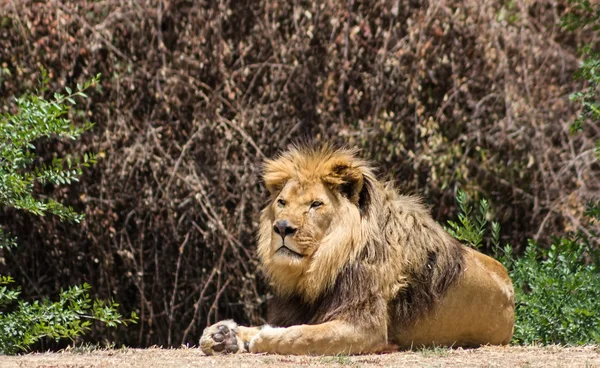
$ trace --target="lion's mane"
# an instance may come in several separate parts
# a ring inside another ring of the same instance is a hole
[[[339,317],[362,321],[373,319],[390,318],[408,327],[435,304],[457,278],[464,266],[464,248],[433,220],[418,197],[399,195],[393,183],[378,181],[370,164],[358,158],[354,150],[333,148],[329,146],[298,146],[265,163],[264,180],[273,201],[286,183],[292,179],[310,184],[321,181],[344,197],[337,212],[338,218],[330,232],[337,235],[323,239],[308,268],[299,272],[292,272],[273,263],[269,251],[273,219],[270,205],[262,211],[258,239],[258,250],[265,276],[273,288],[275,296],[270,306],[269,323],[279,326],[322,323]],[[382,303],[382,294],[386,303]]]

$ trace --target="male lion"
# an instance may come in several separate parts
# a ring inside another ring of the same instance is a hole
[[[380,351],[390,345],[402,347],[442,345],[453,346],[477,346],[487,344],[508,344],[512,337],[514,321],[514,302],[512,285],[506,270],[499,262],[477,251],[462,245],[435,222],[417,198],[399,195],[392,184],[378,181],[368,163],[356,157],[355,151],[325,147],[296,147],[265,163],[264,180],[272,198],[261,214],[258,238],[258,252],[264,272],[276,295],[270,306],[268,320],[271,326],[243,327],[228,319],[206,328],[200,340],[201,349],[207,354],[240,352],[292,354],[354,354]]]

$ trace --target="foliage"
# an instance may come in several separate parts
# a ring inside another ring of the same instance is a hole
[[[74,183],[82,173],[82,168],[96,162],[93,154],[84,154],[82,158],[77,157],[53,158],[49,164],[37,162],[35,141],[41,138],[59,137],[75,140],[86,130],[92,129],[93,123],[87,122],[81,127],[74,124],[66,117],[71,105],[76,105],[74,98],[79,97],[86,98],[85,90],[99,81],[99,75],[82,85],[78,84],[76,93],[67,86],[65,94],[55,93],[52,100],[48,101],[36,94],[29,94],[16,98],[17,114],[8,113],[0,114],[0,207],[9,207],[30,212],[38,216],[43,216],[49,213],[59,216],[61,220],[80,222],[84,216],[77,213],[70,207],[62,204],[51,198],[43,199],[34,197],[33,193],[36,183],[60,185]],[[2,232],[0,234],[0,246],[15,245],[14,239]],[[43,72],[42,85],[46,85],[48,81],[47,73]]]
[[[507,246],[501,260],[507,266],[515,288],[516,306],[516,322],[513,342],[528,344],[534,343],[549,344],[581,344],[600,343],[600,257],[600,253],[594,248],[591,240],[582,234],[573,234],[554,239],[550,249],[542,249],[535,241],[530,241],[522,257],[514,258],[511,253],[511,248]]]
[[[515,289],[516,309],[516,318],[513,342],[521,344],[539,343],[544,344],[577,344],[600,343],[600,251],[593,245],[600,237],[592,231],[591,235],[571,234],[554,238],[550,249],[544,249],[531,239],[522,256],[514,256],[512,247],[507,244],[502,250],[495,241],[494,249],[497,259],[507,267]],[[487,212],[472,214],[464,193],[460,192],[457,196],[461,210],[460,217],[461,225],[451,225],[455,232],[463,235],[462,239],[473,245],[480,243],[486,232],[480,221],[481,217],[486,216]],[[491,238],[497,239],[500,229],[496,224],[492,230]],[[597,213],[598,209],[590,205],[590,213]]]
[[[554,343],[575,344],[600,343],[600,251],[597,246],[600,237],[593,228],[585,232],[569,233],[561,237],[554,237],[550,249],[543,249],[535,241],[530,240],[523,256],[519,258],[514,258],[510,247],[506,246],[500,260],[509,268],[515,288],[517,303],[517,323],[515,329],[514,341],[521,343]],[[583,130],[586,122],[594,123],[600,120],[600,56],[589,43],[582,48],[583,60],[574,77],[585,81],[587,85],[583,90],[570,95],[570,99],[581,104],[582,110],[570,128],[572,134]],[[570,10],[563,18],[563,27],[571,31],[590,30],[597,34],[600,29],[600,5],[594,4],[587,0],[569,0]],[[591,224],[597,223],[600,218],[600,201],[593,200],[588,203],[585,215],[592,219]],[[600,140],[596,140],[595,147],[596,156],[600,159]]]
[[[73,286],[61,292],[56,302],[46,299],[29,302],[18,300],[20,292],[14,289],[7,288],[6,284],[13,281],[4,277],[0,284],[0,308],[0,354],[14,354],[29,347],[45,337],[57,340],[64,338],[74,339],[90,330],[92,320],[100,321],[110,327],[135,321],[137,317],[133,313],[131,319],[124,319],[117,311],[119,305],[113,301],[92,300],[89,294],[90,286],[85,283],[81,286]],[[17,302],[16,308],[11,308],[11,312],[6,312],[7,307],[13,302]]]
[[[586,211],[586,216],[587,216],[596,220],[594,221],[600,221],[600,200],[596,199],[597,200],[590,201],[587,206]]]
[[[48,101],[36,94],[29,94],[16,99],[18,110],[15,114],[7,113],[0,115],[0,207],[23,210],[38,216],[53,214],[64,220],[79,222],[84,218],[72,209],[51,198],[43,199],[33,196],[36,184],[44,185],[48,183],[57,186],[77,181],[83,169],[96,161],[93,155],[84,154],[83,158],[53,158],[51,164],[40,163],[36,154],[36,141],[41,138],[62,138],[77,139],[83,131],[91,128],[91,122],[79,127],[66,117],[77,96],[86,98],[84,91],[97,83],[99,75],[84,84],[77,87],[76,93],[66,87],[66,94],[54,94],[53,99]],[[0,276],[0,354],[14,354],[29,347],[45,337],[54,339],[78,337],[90,329],[91,320],[97,320],[109,326],[135,321],[137,315],[133,314],[131,319],[124,319],[117,311],[118,304],[112,301],[92,300],[89,295],[90,286],[86,284],[62,290],[57,301],[46,299],[30,301],[20,300],[21,289],[9,287],[15,280],[10,276]],[[0,230],[0,249],[4,247],[9,251],[16,246],[16,239]],[[47,77],[42,82],[47,84]]]
[[[600,121],[600,54],[596,51],[592,44],[587,44],[582,49],[582,62],[575,74],[575,78],[586,81],[587,85],[583,90],[571,94],[570,99],[581,104],[582,110],[575,121],[570,128],[572,133],[583,130],[583,126],[586,121],[596,122]],[[563,26],[567,29],[573,31],[580,29],[590,30],[598,36],[600,33],[600,4],[594,4],[587,0],[570,0],[571,9],[563,19]],[[595,145],[595,154],[600,160],[600,138]]]
[[[460,211],[458,215],[459,223],[452,221],[448,221],[448,227],[445,229],[458,240],[467,242],[473,247],[477,249],[481,247],[488,221],[487,218],[490,206],[488,199],[480,199],[479,204],[478,211],[473,212],[473,207],[467,199],[466,193],[459,189],[456,196]],[[492,222],[491,243],[497,246],[499,242],[499,235],[500,225],[496,222]]]

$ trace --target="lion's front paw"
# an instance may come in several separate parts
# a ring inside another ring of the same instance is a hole
[[[223,354],[243,352],[245,350],[242,341],[237,338],[237,324],[231,320],[225,320],[210,326],[205,329],[201,338],[200,339],[200,347],[203,352],[208,355],[219,354]]]

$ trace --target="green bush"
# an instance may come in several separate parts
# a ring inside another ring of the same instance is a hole
[[[600,270],[598,262],[598,252],[593,249],[589,239],[581,234],[557,237],[549,249],[542,249],[534,241],[530,241],[523,256],[516,258],[510,252],[511,248],[507,247],[500,259],[508,268],[515,288],[516,300],[516,322],[513,342],[523,344],[539,343],[544,344],[579,344],[600,343]]]
[[[458,215],[459,222],[449,221],[446,230],[458,240],[466,242],[471,246],[477,249],[481,247],[484,239],[485,232],[488,222],[487,218],[489,211],[489,201],[485,199],[480,200],[479,206],[477,212],[473,212],[473,206],[468,202],[466,192],[459,190],[456,196],[460,211]],[[496,222],[492,222],[491,242],[496,248],[499,244],[499,237],[500,225]]]
[[[84,218],[72,209],[50,198],[44,199],[35,196],[36,185],[64,185],[78,180],[83,168],[96,161],[93,155],[86,154],[81,157],[54,158],[51,163],[40,163],[35,153],[37,140],[41,138],[76,139],[93,124],[86,122],[83,127],[76,126],[67,116],[71,106],[76,104],[74,97],[87,98],[84,91],[98,82],[98,76],[83,85],[78,85],[76,93],[66,87],[66,94],[54,94],[53,99],[48,101],[35,94],[26,95],[16,99],[17,113],[0,114],[0,207],[27,211],[39,216],[50,214],[58,215],[60,219],[78,223]],[[0,276],[0,354],[13,354],[26,349],[43,338],[75,338],[90,329],[91,320],[101,321],[109,326],[135,321],[135,314],[129,319],[124,319],[117,311],[118,304],[111,301],[92,300],[89,295],[90,285],[72,286],[61,292],[57,301],[46,299],[30,301],[20,300],[20,289],[9,287],[15,280],[10,276]],[[0,229],[0,248],[8,252],[17,245],[17,240]],[[45,75],[43,85],[48,81]]]
[[[498,245],[499,225],[493,225],[490,237],[496,258],[507,267],[515,289],[516,315],[515,329],[513,343],[522,344],[577,344],[600,343],[600,253],[593,243],[599,239],[598,234],[591,232],[587,235],[579,233],[554,238],[550,249],[543,249],[535,242],[530,240],[522,256],[516,256],[508,244],[502,250]],[[460,225],[452,222],[449,231],[460,235],[460,239],[472,245],[479,245],[485,236],[486,227],[482,220],[488,216],[486,202],[481,200],[478,213],[472,211],[465,194],[459,191],[457,196],[461,211],[459,215]],[[599,207],[591,203],[587,212],[598,220]]]
[[[54,302],[48,299],[38,300],[31,302],[19,300],[19,289],[10,289],[6,285],[13,282],[12,278],[0,275],[0,354],[14,354],[29,347],[37,342],[42,338],[51,338],[57,340],[64,338],[72,339],[82,335],[90,329],[91,324],[90,320],[96,320],[104,323],[110,327],[114,327],[118,324],[130,322],[136,318],[134,314],[131,319],[124,319],[117,311],[118,304],[111,301],[92,300],[89,294],[90,286],[86,284],[70,287],[60,293],[58,301]],[[18,303],[16,308],[12,307],[10,312],[4,311],[14,303]]]

